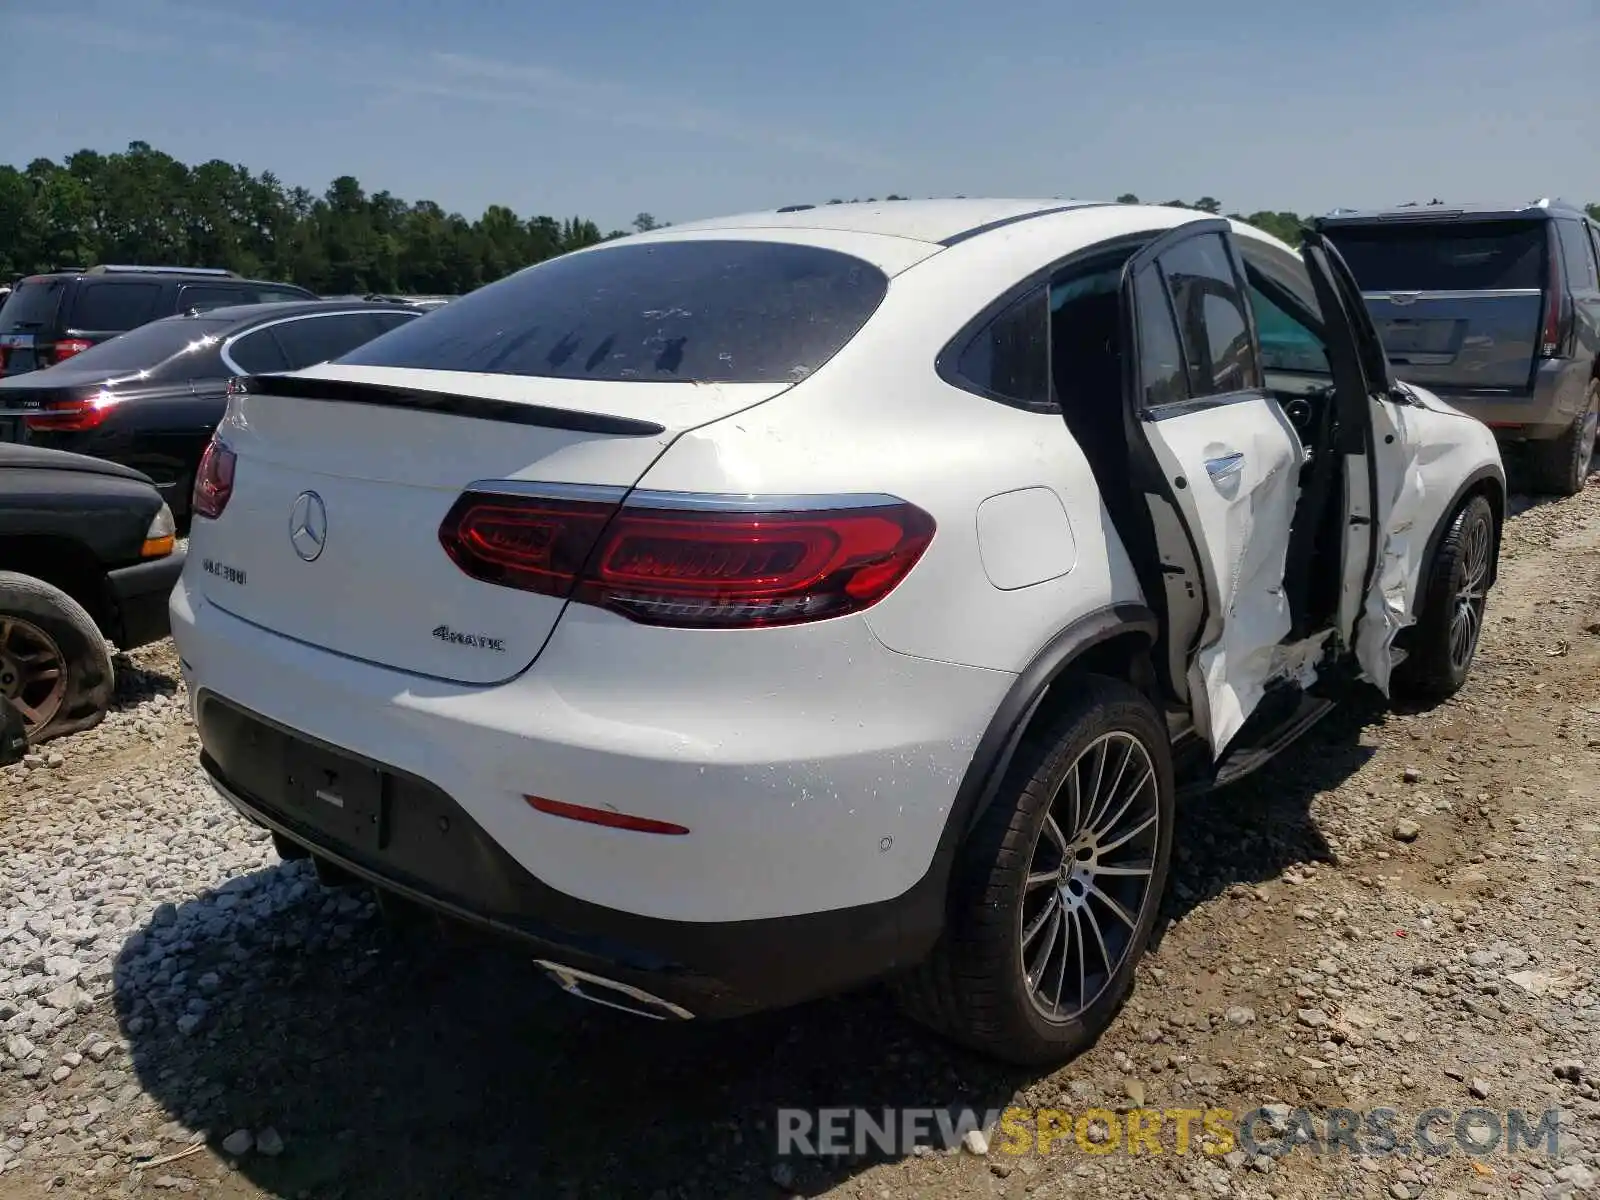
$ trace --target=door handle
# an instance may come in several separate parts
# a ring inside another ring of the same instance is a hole
[[[1206,460],[1206,467],[1209,477],[1214,481],[1219,481],[1230,477],[1236,474],[1242,469],[1244,462],[1244,454],[1239,451]]]

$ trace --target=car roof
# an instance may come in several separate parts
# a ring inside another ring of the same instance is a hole
[[[299,285],[244,276],[236,273],[203,268],[119,266],[112,270],[101,270],[73,266],[30,273],[21,277],[20,282],[48,279],[81,279],[108,280],[148,278],[173,279],[191,283],[208,281],[253,284],[299,288]]]
[[[1482,203],[1448,203],[1409,205],[1370,209],[1334,209],[1319,220],[1328,225],[1415,221],[1420,223],[1464,219],[1520,218],[1533,219],[1550,216],[1582,218],[1586,215],[1579,206],[1557,199],[1544,198],[1533,202],[1504,204]]]
[[[669,239],[676,234],[721,230],[821,230],[889,236],[942,245],[1004,223],[1071,209],[1097,207],[1107,202],[1052,199],[956,199],[841,203],[809,206],[792,206],[683,223],[637,235],[628,240]]]

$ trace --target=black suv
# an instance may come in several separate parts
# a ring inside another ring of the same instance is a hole
[[[201,268],[104,265],[28,276],[18,281],[0,309],[0,377],[13,376],[59,363],[94,345],[161,317],[224,306],[315,299],[314,293],[290,284],[249,280],[231,271]]]

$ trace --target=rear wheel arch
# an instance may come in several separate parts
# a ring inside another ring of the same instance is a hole
[[[1017,748],[1031,727],[1049,718],[1070,693],[1061,685],[1085,674],[1108,676],[1132,684],[1159,705],[1158,686],[1150,652],[1155,643],[1159,626],[1155,613],[1143,604],[1113,604],[1080,617],[1052,638],[1020,674],[997,709],[978,744],[954,802],[940,850],[947,862],[996,796]]]

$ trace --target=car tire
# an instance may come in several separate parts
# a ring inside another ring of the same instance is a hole
[[[1175,792],[1168,731],[1159,711],[1140,692],[1119,680],[1087,675],[1061,681],[1071,700],[1025,735],[998,794],[976,824],[953,870],[945,930],[928,961],[895,985],[906,1014],[951,1039],[1002,1060],[1029,1066],[1063,1062],[1094,1044],[1126,999],[1158,914],[1170,862]]]
[[[93,619],[78,602],[58,588],[31,576],[0,570],[0,692],[21,712],[28,741],[33,745],[93,727],[102,721],[113,697],[114,677],[110,648]]]
[[[1597,431],[1600,427],[1600,380],[1592,380],[1588,388],[1585,409],[1562,435],[1551,441],[1530,444],[1528,448],[1531,486],[1537,491],[1562,496],[1573,496],[1584,490],[1595,448]]]
[[[1451,515],[1428,570],[1426,594],[1422,597],[1406,660],[1394,672],[1394,691],[1403,700],[1437,704],[1458,692],[1469,677],[1484,623],[1487,595],[1493,576],[1494,557],[1499,536],[1492,507],[1483,495],[1474,495]]]

